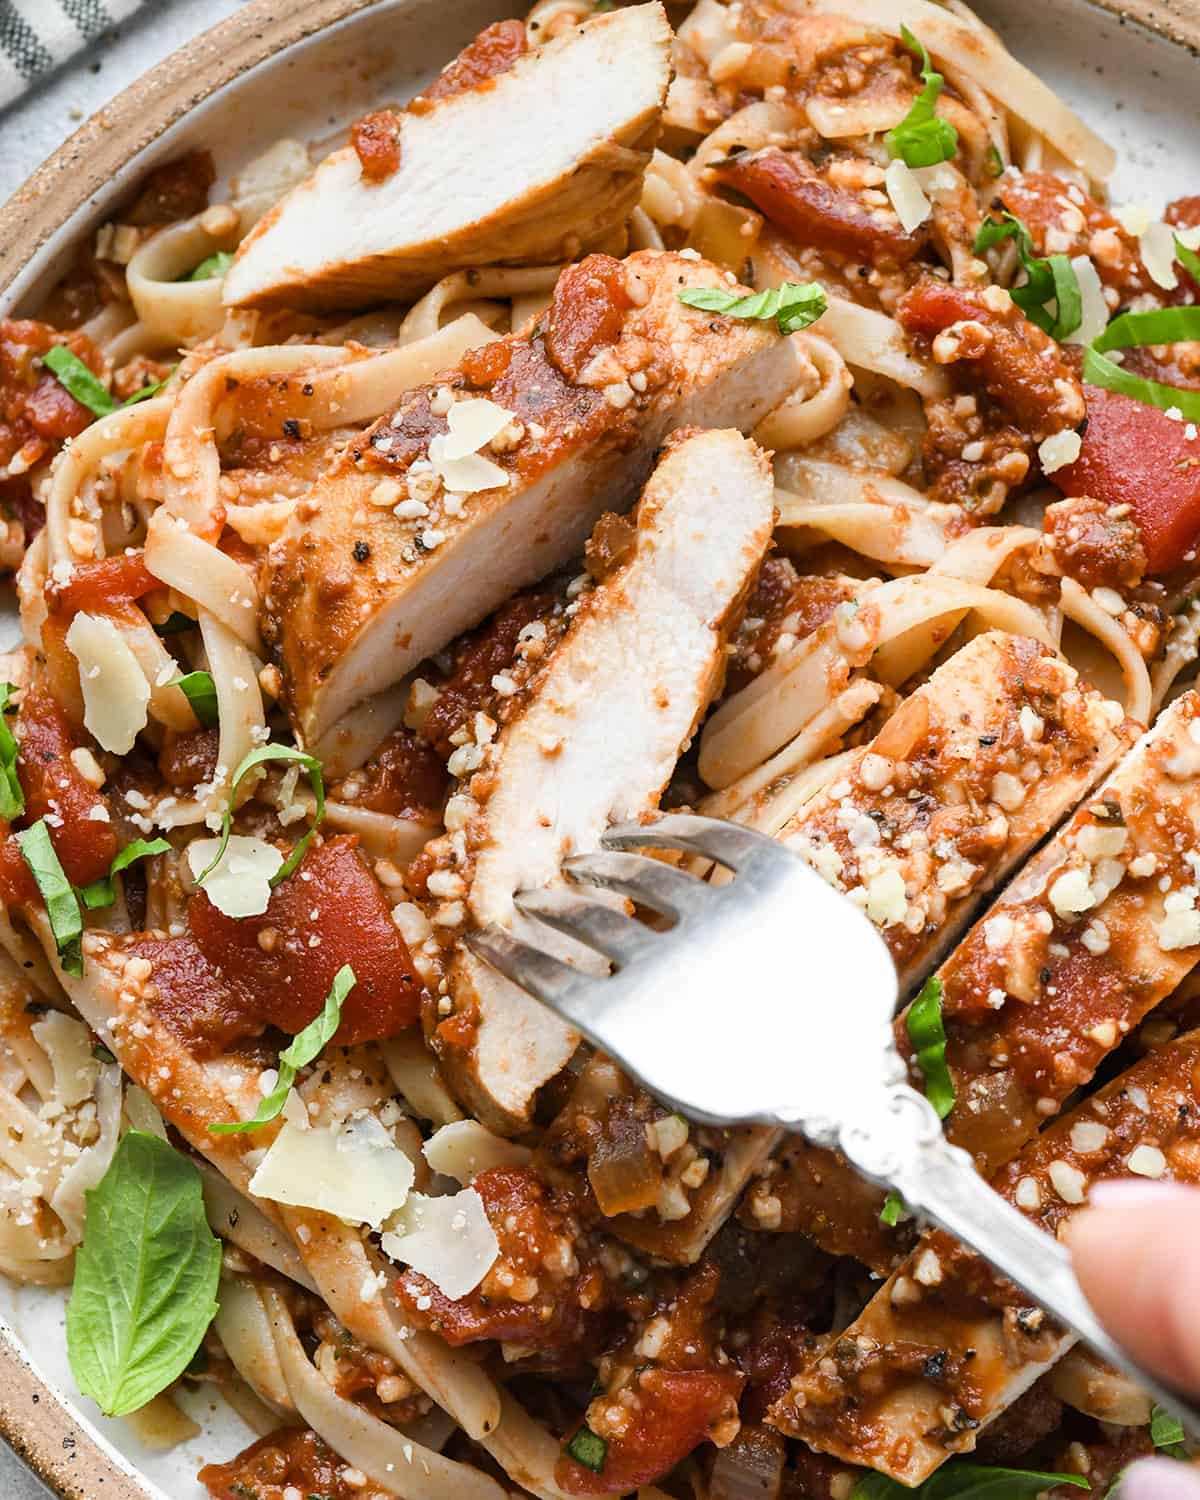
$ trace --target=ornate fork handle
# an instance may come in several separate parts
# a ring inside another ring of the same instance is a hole
[[[1125,1373],[1182,1422],[1191,1440],[1200,1442],[1200,1411],[1133,1360],[1103,1329],[1082,1292],[1065,1249],[991,1189],[975,1168],[968,1153],[946,1141],[940,1121],[926,1098],[905,1084],[888,1091],[884,1111],[866,1127],[844,1126],[840,1132],[839,1147],[856,1168],[879,1185],[897,1190],[914,1213],[929,1219],[968,1245],[1109,1363]]]

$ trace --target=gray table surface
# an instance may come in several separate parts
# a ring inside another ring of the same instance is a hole
[[[38,164],[56,148],[85,119],[165,55],[182,46],[213,23],[237,10],[242,0],[151,0],[141,16],[117,29],[79,59],[0,115],[0,200],[8,197]],[[49,1493],[0,1442],[0,1496],[5,1500],[49,1500]]]

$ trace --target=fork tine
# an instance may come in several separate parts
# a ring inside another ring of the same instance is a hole
[[[564,933],[623,966],[635,960],[656,941],[656,936],[640,922],[609,904],[582,894],[558,888],[546,888],[517,894],[514,900],[519,910],[554,929]]]
[[[563,863],[562,870],[574,880],[618,891],[646,907],[680,918],[698,910],[713,895],[704,882],[663,862],[636,854],[604,850],[572,856]]]
[[[470,950],[536,999],[563,1014],[569,997],[577,998],[596,982],[587,975],[494,925],[467,933],[465,941]]]
[[[602,843],[605,848],[628,850],[651,847],[675,849],[715,861],[736,872],[755,854],[761,854],[764,848],[778,850],[776,842],[755,831],[721,820],[687,813],[669,813],[651,823],[618,825],[603,834]]]

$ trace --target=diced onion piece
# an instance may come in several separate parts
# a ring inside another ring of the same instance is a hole
[[[414,1178],[414,1165],[379,1122],[368,1116],[335,1129],[299,1129],[286,1122],[248,1185],[252,1195],[293,1206],[313,1209],[355,1224],[368,1224],[376,1229],[406,1204]]]
[[[93,1055],[87,1026],[62,1012],[50,1011],[31,1026],[33,1036],[48,1058],[53,1073],[55,1102],[69,1109],[91,1097],[101,1065]]]
[[[1081,449],[1081,439],[1078,432],[1071,430],[1065,430],[1048,436],[1039,446],[1038,452],[1044,473],[1050,474],[1073,463],[1078,459]]]
[[[890,163],[885,174],[885,186],[888,196],[905,232],[910,234],[927,219],[931,212],[931,204],[913,170],[898,158]]]
[[[448,491],[461,494],[470,494],[506,486],[509,482],[508,474],[501,466],[477,453],[459,458],[450,458],[446,451],[449,438],[440,434],[432,439],[429,448],[429,459]]]
[[[81,612],[77,613],[66,634],[67,646],[78,662],[85,710],[84,724],[103,749],[123,756],[131,750],[139,732],[146,726],[150,688],[136,657],[119,630],[108,617]]]
[[[1081,300],[1081,325],[1063,340],[1067,343],[1085,345],[1090,344],[1104,332],[1109,318],[1109,311],[1103,295],[1103,286],[1093,263],[1088,256],[1080,255],[1072,258],[1071,264],[1076,276]]]
[[[450,1197],[431,1197],[413,1193],[396,1220],[394,1232],[385,1233],[381,1241],[383,1251],[393,1260],[407,1265],[430,1280],[447,1298],[458,1299],[473,1291],[483,1280],[499,1255],[498,1241],[485,1211],[482,1197],[471,1187]]]
[[[283,865],[284,857],[276,847],[256,837],[231,835],[222,859],[204,878],[202,888],[215,907],[225,915],[235,919],[262,914],[267,910],[271,892],[270,881]],[[187,856],[193,876],[198,880],[216,857],[221,845],[218,838],[194,840],[188,847]]]
[[[527,1164],[532,1157],[529,1150],[494,1134],[476,1120],[461,1120],[445,1125],[435,1132],[423,1146],[425,1158],[434,1171],[466,1184],[480,1173],[496,1167],[507,1167]]]
[[[441,451],[445,460],[452,462],[460,460],[478,452],[507,427],[514,419],[512,413],[487,399],[479,398],[456,402],[450,409],[447,419],[449,430]]]
[[[1175,229],[1161,221],[1155,221],[1148,226],[1138,239],[1142,261],[1149,275],[1156,285],[1167,290],[1174,290],[1178,285],[1178,277],[1175,267]]]

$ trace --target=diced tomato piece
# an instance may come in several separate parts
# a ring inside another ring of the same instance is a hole
[[[383,181],[397,170],[400,164],[400,120],[394,111],[385,108],[372,112],[355,122],[352,131],[352,142],[359,161],[363,177],[372,182]]]
[[[265,914],[235,920],[222,914],[201,890],[189,901],[189,925],[199,949],[243,997],[249,1014],[292,1035],[298,1032],[318,1015],[341,966],[351,964],[357,981],[345,1002],[335,1044],[343,1046],[390,1037],[416,1021],[424,989],[379,887],[357,851],[357,838],[340,834],[310,849],[298,871],[275,887]]]
[[[518,19],[508,19],[494,23],[479,34],[409,106],[412,113],[424,113],[436,102],[479,87],[513,68],[526,49],[527,40],[524,22]]]
[[[149,1003],[155,1013],[198,1059],[222,1054],[243,1037],[259,1035],[266,1027],[246,998],[204,954],[192,935],[167,938],[138,935],[127,942],[126,953],[147,959],[152,965],[153,997]]]
[[[1186,438],[1187,424],[1172,419],[1163,412],[1128,397],[1088,385],[1085,389],[1088,417],[1079,460],[1051,475],[1053,482],[1068,496],[1088,495],[1108,504],[1128,504],[1140,527],[1150,574],[1164,574],[1179,566],[1200,541],[1200,440]]]
[[[50,607],[55,614],[65,615],[68,619],[81,610],[119,615],[130,607],[132,602],[163,586],[148,570],[142,552],[133,552],[77,564],[64,584],[50,584],[48,591]]]
[[[209,1464],[200,1470],[198,1478],[215,1500],[279,1500],[300,1494],[307,1500],[357,1500],[367,1492],[346,1482],[343,1477],[349,1470],[341,1458],[312,1429],[291,1427],[281,1429],[260,1440],[224,1464]],[[369,1494],[379,1494],[373,1487]]]
[[[659,1479],[702,1443],[719,1423],[734,1413],[743,1382],[741,1373],[731,1368],[703,1370],[672,1371],[654,1368],[636,1374],[631,1387],[635,1398],[622,1412],[627,1416],[620,1436],[606,1439],[608,1447],[599,1473],[573,1459],[565,1444],[556,1469],[556,1482],[569,1493],[582,1496],[624,1494]]]
[[[442,758],[411,730],[401,727],[388,736],[365,765],[328,789],[330,800],[350,802],[356,807],[404,818],[414,818],[440,809],[445,802],[449,780]]]
[[[567,380],[578,382],[588,363],[596,352],[615,343],[620,335],[626,314],[632,305],[623,264],[609,255],[595,254],[565,269],[555,286],[545,343],[547,354],[551,362]]]

